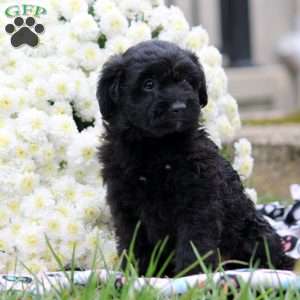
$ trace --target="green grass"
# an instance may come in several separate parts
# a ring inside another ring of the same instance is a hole
[[[61,289],[42,295],[18,292],[4,292],[0,294],[0,299],[10,300],[29,299],[35,300],[41,299],[48,300],[60,299],[93,300],[97,299],[106,300],[125,300],[132,299],[150,300],[154,299],[183,300],[199,300],[197,299],[214,300],[232,299],[241,300],[285,300],[300,299],[300,294],[298,291],[290,289],[286,290],[281,289],[275,290],[269,288],[267,289],[260,288],[256,290],[249,287],[247,283],[240,282],[240,288],[238,289],[230,285],[220,287],[210,280],[202,288],[190,288],[184,295],[162,295],[159,291],[149,287],[144,288],[139,291],[135,291],[133,287],[133,282],[134,276],[132,276],[124,286],[120,289],[115,288],[113,281],[109,281],[107,284],[101,285],[98,284],[95,279],[92,279],[85,287],[75,286],[71,289]]]
[[[129,299],[154,300],[168,300],[196,300],[200,299],[211,300],[223,300],[227,299],[242,300],[285,300],[300,299],[300,292],[290,289],[286,290],[278,289],[277,290],[260,288],[255,290],[249,287],[248,282],[240,282],[240,286],[238,289],[230,284],[223,286],[219,286],[211,280],[211,273],[205,266],[204,261],[205,257],[200,257],[195,248],[194,249],[197,258],[197,262],[201,267],[208,275],[208,279],[206,283],[200,287],[191,287],[185,294],[179,295],[165,295],[150,287],[146,287],[138,291],[134,289],[133,284],[134,280],[138,277],[133,256],[134,241],[127,257],[129,262],[125,271],[127,281],[122,288],[115,287],[115,278],[112,277],[107,283],[98,283],[94,272],[85,286],[78,286],[74,284],[72,273],[75,267],[74,260],[71,269],[71,274],[68,278],[70,284],[70,288],[56,288],[49,292],[43,295],[26,292],[16,292],[10,291],[0,293],[0,299],[11,300],[29,299],[44,300],[60,299],[92,300],[96,299],[107,300],[125,300]],[[149,276],[155,275],[161,271],[162,266],[158,265],[159,257],[167,241],[167,239],[156,246],[147,272]],[[54,250],[49,242],[47,241],[51,251],[57,261],[58,269],[62,269],[62,263],[56,255]],[[91,267],[95,270],[95,264]],[[184,272],[178,275],[185,275]],[[73,257],[75,257],[75,248]],[[96,261],[96,253],[94,261]],[[222,272],[222,265],[220,269]]]
[[[122,290],[116,290],[112,284],[100,287],[95,284],[91,284],[85,287],[76,287],[72,292],[67,290],[62,290],[56,293],[50,293],[44,296],[38,295],[32,295],[28,293],[14,293],[10,292],[1,295],[0,299],[10,300],[29,299],[35,300],[46,299],[53,299],[92,300],[99,299],[103,300],[110,299],[121,300],[136,299],[147,300],[158,299],[199,300],[197,299],[214,300],[232,299],[241,300],[265,300],[269,299],[280,300],[293,300],[299,299],[300,295],[299,292],[291,290],[283,291],[285,290],[260,289],[256,291],[250,289],[247,284],[242,284],[239,290],[232,287],[226,288],[227,287],[222,288],[218,287],[212,283],[208,283],[206,287],[200,288],[192,288],[186,293],[182,295],[166,296],[159,294],[159,292],[149,288],[146,288],[138,292],[134,292],[130,284],[126,285]]]
[[[99,283],[96,279],[96,274],[93,272],[85,286],[79,286],[74,283],[75,256],[76,248],[73,249],[72,264],[66,275],[69,282],[69,288],[56,287],[50,292],[43,294],[35,294],[28,292],[19,292],[9,291],[0,293],[0,300],[18,300],[22,299],[41,300],[59,299],[66,300],[93,300],[97,299],[106,300],[133,300],[137,299],[146,300],[196,300],[200,299],[207,300],[225,300],[229,299],[240,300],[293,300],[300,299],[300,291],[290,289],[286,290],[280,289],[260,288],[255,290],[249,286],[247,282],[239,282],[240,288],[233,287],[230,283],[224,286],[218,286],[212,279],[210,270],[205,267],[205,260],[211,253],[201,257],[194,246],[192,245],[194,251],[197,258],[196,262],[175,277],[180,277],[186,275],[193,267],[198,266],[207,274],[208,280],[199,287],[191,287],[185,294],[179,295],[165,295],[152,287],[146,287],[138,291],[134,289],[133,283],[138,277],[136,262],[133,255],[136,234],[138,230],[139,226],[137,226],[127,257],[127,266],[124,272],[126,281],[122,288],[115,286],[115,279],[113,275],[107,283]],[[159,265],[160,257],[167,242],[167,238],[159,243],[158,243],[153,252],[147,273],[147,277],[161,275],[164,269],[173,256],[170,256],[165,263]],[[46,236],[48,246],[57,263],[57,270],[65,271],[63,265]],[[97,269],[96,262],[99,257],[103,257],[100,248],[96,246],[93,262],[90,269],[94,270]],[[115,265],[115,270],[120,271],[120,262]],[[223,271],[223,265],[220,265],[218,271]],[[266,251],[268,255],[268,248],[266,244]],[[251,267],[255,270],[255,264]],[[245,267],[241,264],[241,268]]]
[[[272,118],[270,119],[261,119],[245,120],[243,121],[243,125],[255,126],[264,125],[275,125],[294,124],[300,124],[300,111],[297,112],[283,117]]]

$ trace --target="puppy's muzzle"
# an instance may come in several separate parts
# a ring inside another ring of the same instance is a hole
[[[186,104],[182,102],[177,101],[173,103],[170,108],[170,112],[174,114],[178,114],[182,112],[186,109]]]

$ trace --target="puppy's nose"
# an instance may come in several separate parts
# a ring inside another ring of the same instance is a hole
[[[176,101],[176,102],[171,105],[170,109],[172,113],[178,113],[186,109],[186,105],[185,103]]]

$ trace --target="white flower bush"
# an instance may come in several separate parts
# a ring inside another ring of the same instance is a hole
[[[241,125],[236,101],[228,93],[227,78],[222,66],[222,57],[218,50],[209,44],[209,36],[202,26],[191,28],[179,8],[165,6],[162,0],[47,0],[31,2],[31,4],[41,5],[47,9],[47,14],[36,19],[45,26],[45,31],[40,37],[40,44],[35,48],[25,46],[15,49],[10,45],[10,37],[4,30],[0,31],[0,236],[0,272],[31,270],[35,272],[56,270],[58,266],[46,242],[45,235],[65,267],[70,265],[74,246],[77,267],[90,268],[93,260],[93,252],[98,242],[103,257],[96,266],[112,265],[116,258],[115,241],[110,229],[110,215],[105,199],[105,192],[100,172],[101,167],[97,159],[97,148],[101,142],[102,124],[96,97],[96,87],[99,74],[105,61],[113,54],[122,53],[136,43],[153,38],[171,41],[196,53],[203,66],[207,79],[209,102],[203,111],[201,119],[214,142],[221,148],[223,143],[231,142]],[[250,143],[244,139],[235,144],[234,168],[246,179],[250,176],[253,165]],[[20,5],[24,2],[5,1],[1,2],[1,14],[12,3]],[[0,28],[4,29],[6,24],[13,23],[13,18],[0,18]],[[247,190],[253,200],[255,193],[251,190]]]

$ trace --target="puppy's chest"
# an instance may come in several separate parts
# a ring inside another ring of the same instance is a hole
[[[178,162],[166,161],[157,164],[149,162],[143,167],[139,169],[136,175],[136,183],[135,187],[136,191],[136,202],[139,208],[139,213],[146,218],[152,217],[155,218],[156,222],[160,220],[163,223],[165,219],[169,222],[171,215],[174,221],[176,220],[176,214],[179,210],[183,209],[186,204],[184,201],[188,183],[191,181],[194,175],[189,169],[186,163],[183,161]]]
[[[136,209],[137,218],[141,220],[147,227],[153,229],[148,234],[149,240],[154,242],[167,236],[171,237],[175,233],[177,221],[178,213],[183,202],[179,200],[183,195],[179,191],[181,185],[182,171],[179,165],[170,162],[166,162],[158,165],[154,164],[150,164],[139,170],[136,180],[135,193],[133,196]]]

